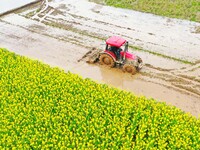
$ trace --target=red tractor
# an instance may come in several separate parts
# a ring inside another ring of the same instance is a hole
[[[128,72],[132,74],[134,74],[138,71],[143,67],[143,63],[141,58],[129,52],[128,51],[128,41],[122,38],[117,36],[115,36],[108,38],[106,41],[106,47],[104,51],[102,51],[98,52],[95,59],[92,60],[99,60],[101,64],[106,65],[110,67],[115,67],[113,66],[118,65],[122,66],[123,70],[123,71]],[[124,49],[120,48],[124,46]]]

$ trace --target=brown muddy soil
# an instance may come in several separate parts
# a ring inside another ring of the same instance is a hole
[[[53,66],[58,66],[64,70],[79,74],[85,78],[91,78],[96,81],[102,83],[106,83],[110,85],[121,89],[130,91],[138,95],[143,95],[150,98],[154,98],[159,101],[163,101],[168,104],[173,105],[197,117],[200,113],[200,34],[194,32],[199,23],[192,22],[181,20],[173,19],[169,22],[169,18],[160,17],[149,14],[109,7],[84,0],[70,0],[66,1],[60,0],[53,0],[50,2],[47,0],[35,6],[31,6],[26,9],[9,14],[0,18],[0,47],[5,47],[21,55],[27,56],[34,59],[38,59]],[[86,63],[87,57],[82,57],[94,47],[101,49],[105,49],[105,39],[113,35],[118,35],[127,39],[131,46],[130,51],[140,56],[143,60],[145,65],[139,73],[133,76],[124,72],[119,68],[107,68],[97,63],[92,65]],[[138,48],[134,49],[135,45]]]

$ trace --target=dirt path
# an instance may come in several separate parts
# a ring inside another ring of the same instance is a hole
[[[10,14],[0,18],[0,47],[5,47],[19,54],[40,60],[53,66],[59,66],[67,71],[69,70],[75,73],[79,73],[82,77],[89,77],[100,82],[106,83],[116,87],[136,93],[138,95],[144,95],[148,97],[152,97],[178,107],[185,111],[190,113],[195,116],[200,115],[200,43],[200,34],[194,33],[196,26],[200,26],[198,23],[160,17],[149,14],[141,13],[133,11],[119,9],[100,5],[83,0],[75,0],[61,1],[56,0],[49,2],[47,1],[42,5],[33,8]],[[86,64],[84,59],[78,62],[93,46],[104,50],[103,44],[105,39],[113,34],[122,36],[128,40],[132,46],[141,47],[145,51],[130,49],[130,50],[143,58],[145,65],[142,71],[138,74],[134,76],[124,73],[119,69],[111,69],[98,65],[90,65]],[[185,64],[184,61],[191,62],[190,64]]]

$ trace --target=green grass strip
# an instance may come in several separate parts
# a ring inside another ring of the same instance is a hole
[[[118,7],[131,9],[144,12],[151,13],[158,15],[165,16],[173,18],[177,18],[190,20],[193,21],[200,22],[200,1],[198,0],[105,0],[105,3],[108,5]],[[95,1],[97,0],[92,0]]]

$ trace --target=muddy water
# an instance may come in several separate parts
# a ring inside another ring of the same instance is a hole
[[[12,51],[16,52],[18,54],[27,56],[33,59],[38,59],[53,66],[58,66],[62,68],[72,69],[74,63],[75,64],[76,64],[78,59],[80,59],[87,51],[88,50],[84,48],[77,45],[73,45],[73,44],[66,41],[59,40],[53,37],[50,37],[47,35],[38,34],[37,32],[33,32],[18,26],[15,26],[10,24],[2,23],[0,21],[0,47],[5,47]]]
[[[100,83],[105,83],[123,90],[129,91],[139,96],[145,96],[149,98],[153,98],[159,100],[157,101],[165,102],[169,105],[177,106],[179,108],[185,111],[186,112],[191,112],[191,114],[197,117],[200,113],[200,101],[199,97],[190,96],[186,94],[167,87],[150,82],[148,82],[148,79],[139,74],[137,74],[134,76],[130,75],[126,73],[122,72],[122,70],[113,68],[109,68],[97,65],[90,65],[83,63],[79,65],[72,69],[72,72],[79,74],[83,77],[86,78],[91,78],[96,81]]]

